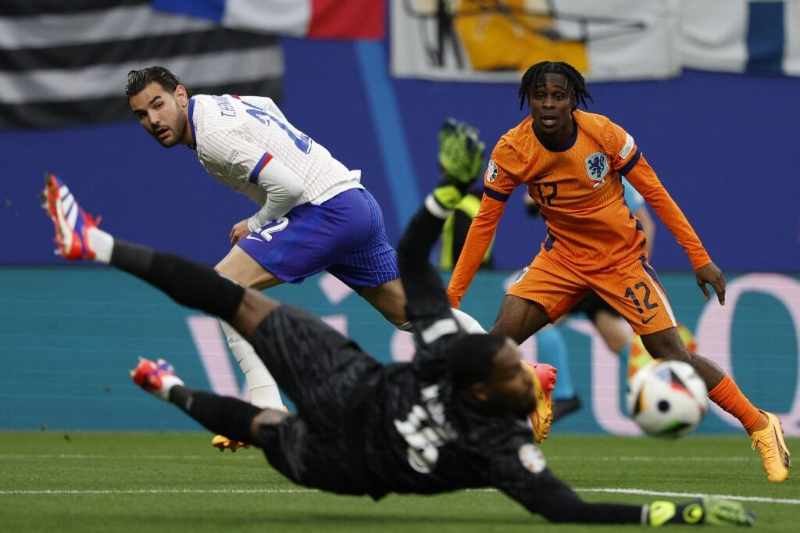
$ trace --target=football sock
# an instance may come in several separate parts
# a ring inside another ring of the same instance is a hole
[[[569,366],[567,348],[561,331],[556,326],[550,326],[542,329],[534,336],[537,343],[537,358],[539,362],[549,364],[555,367],[558,371],[558,377],[552,397],[555,400],[561,400],[570,399],[576,396]]]
[[[181,409],[211,432],[225,436],[232,440],[244,442],[252,442],[251,426],[253,419],[263,410],[254,405],[237,399],[200,391],[196,391],[180,385],[176,385],[171,388],[169,395],[169,401]]]
[[[211,268],[185,260],[174,255],[157,252],[150,248],[130,243],[118,239],[113,241],[113,248],[110,261],[112,266],[126,271],[160,289],[178,303],[216,316],[230,322],[234,317],[244,295],[244,289],[220,276]]]
[[[742,424],[749,434],[766,426],[766,418],[748,399],[741,391],[734,381],[727,375],[708,394],[709,398],[711,399],[727,412],[736,417]]]
[[[112,251],[114,244],[114,240],[112,236],[104,231],[94,227],[88,228],[87,235],[90,249],[95,252],[95,260],[106,264],[110,263],[111,259]]]
[[[250,397],[250,403],[259,407],[287,410],[282,401],[278,386],[261,359],[256,353],[252,345],[243,338],[238,332],[223,320],[220,321],[228,345],[245,377]]]

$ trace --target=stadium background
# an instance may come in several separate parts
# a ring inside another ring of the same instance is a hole
[[[186,419],[143,397],[127,380],[126,370],[138,355],[168,355],[191,383],[234,392],[237,377],[214,322],[183,310],[136,280],[106,269],[68,266],[52,256],[50,223],[38,209],[37,196],[45,169],[59,173],[89,209],[104,216],[104,226],[116,235],[212,264],[226,252],[229,225],[250,213],[252,206],[205,175],[191,151],[181,148],[162,150],[131,121],[53,129],[0,131],[0,222],[3,234],[0,262],[0,340],[5,370],[0,378],[0,428],[131,429],[195,428]],[[591,110],[607,114],[631,132],[675,199],[687,214],[712,255],[742,294],[720,310],[715,302],[706,304],[697,290],[683,252],[659,222],[653,262],[663,278],[680,319],[698,335],[700,350],[729,367],[746,392],[763,407],[783,414],[787,433],[800,435],[800,334],[800,230],[796,135],[800,79],[788,76],[684,70],[680,76],[664,80],[590,84],[594,100]],[[363,181],[383,206],[391,240],[396,241],[407,219],[436,179],[436,129],[448,115],[476,124],[489,145],[524,115],[517,106],[516,85],[395,79],[389,75],[387,41],[322,41],[282,37],[285,67],[281,105],[294,124],[329,148],[345,165],[363,170]],[[575,381],[586,408],[557,427],[556,431],[629,433],[634,430],[620,412],[618,368],[583,322],[565,324]],[[384,324],[371,309],[323,276],[299,286],[277,288],[273,294],[321,313],[384,361],[406,357],[407,339]],[[509,203],[499,230],[495,256],[500,272],[482,274],[464,304],[484,325],[492,322],[508,274],[531,260],[544,229],[525,216],[518,191]],[[713,412],[700,428],[708,432],[734,431],[735,427]]]

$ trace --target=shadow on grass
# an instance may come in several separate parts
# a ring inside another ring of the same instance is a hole
[[[187,526],[193,524],[205,527],[216,525],[221,528],[249,524],[278,525],[303,525],[307,526],[316,525],[323,527],[327,524],[340,526],[347,524],[354,527],[374,529],[379,526],[383,527],[393,524],[406,526],[425,525],[466,525],[473,526],[484,525],[501,526],[524,525],[544,521],[539,517],[533,516],[499,517],[483,516],[475,514],[455,517],[421,513],[402,513],[392,512],[382,513],[378,511],[362,512],[307,512],[303,511],[289,512],[285,511],[279,512],[271,511],[254,513],[247,516],[197,516],[176,518],[175,525]],[[160,522],[170,521],[169,517],[158,518]]]

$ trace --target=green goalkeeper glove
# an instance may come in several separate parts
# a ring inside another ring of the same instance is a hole
[[[448,118],[438,132],[439,147],[439,163],[445,175],[446,179],[454,185],[463,187],[465,191],[476,178],[483,162],[485,147],[484,143],[480,141],[477,129],[469,124]]]
[[[657,527],[667,524],[702,525],[700,524],[719,525],[752,526],[755,521],[755,514],[745,509],[741,503],[717,498],[704,497],[684,504],[678,504],[667,501],[655,501],[649,504],[646,525]]]
[[[479,138],[477,129],[466,123],[448,118],[438,132],[439,150],[438,160],[443,172],[442,180],[433,193],[438,202],[447,209],[454,209],[466,191],[475,180],[479,174],[483,161],[485,145]]]

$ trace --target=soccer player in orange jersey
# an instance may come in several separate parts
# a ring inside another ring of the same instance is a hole
[[[548,323],[556,320],[591,290],[612,305],[630,324],[653,356],[689,362],[704,380],[712,400],[740,420],[760,454],[769,480],[777,483],[789,478],[790,456],[778,417],[755,407],[727,374],[707,358],[689,352],[681,341],[667,297],[644,253],[645,239],[639,223],[624,203],[621,173],[638,190],[687,253],[701,290],[708,299],[710,284],[722,305],[725,299],[725,279],[685,217],[638,148],[633,137],[607,117],[579,110],[590,96],[580,72],[564,62],[538,62],[524,73],[519,90],[520,105],[529,104],[531,114],[499,139],[484,176],[485,190],[478,215],[473,221],[447,291],[453,306],[457,308],[479,265],[513,189],[523,185],[539,206],[548,232],[538,254],[506,294],[492,332],[506,335],[520,343]]]

